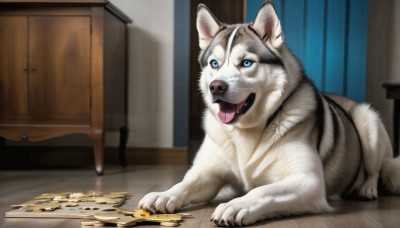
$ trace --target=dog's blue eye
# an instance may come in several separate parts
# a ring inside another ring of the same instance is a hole
[[[242,67],[248,67],[253,66],[251,65],[255,62],[254,61],[245,59],[245,60],[242,61],[241,64]]]
[[[214,59],[210,61],[210,63],[211,67],[215,69],[219,67],[219,63],[215,60]]]

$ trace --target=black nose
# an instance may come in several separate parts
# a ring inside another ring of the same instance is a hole
[[[215,95],[223,95],[226,91],[228,87],[228,84],[226,82],[219,80],[215,80],[211,82],[209,88],[212,94]]]

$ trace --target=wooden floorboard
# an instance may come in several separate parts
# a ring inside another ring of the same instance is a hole
[[[98,177],[92,169],[42,170],[0,171],[0,217],[0,227],[18,228],[23,227],[80,227],[80,219],[37,219],[5,218],[4,213],[11,210],[10,205],[24,202],[42,193],[51,192],[63,192],[67,191],[80,192],[93,189],[105,192],[118,191],[127,191],[132,194],[132,198],[123,207],[135,208],[141,197],[148,192],[165,190],[181,180],[188,167],[184,166],[131,166],[125,169],[117,167],[106,167],[106,174]],[[333,213],[297,216],[265,221],[258,223],[252,227],[282,228],[286,227],[305,228],[314,227],[327,228],[338,227],[353,228],[364,227],[369,228],[394,227],[400,227],[400,196],[383,196],[375,201],[359,201],[355,200],[336,202],[332,204],[336,209]],[[181,226],[185,228],[208,227],[216,226],[208,220],[218,203],[211,203],[204,205],[196,205],[181,210],[192,213],[194,217],[183,222]],[[151,228],[160,226],[137,226]]]

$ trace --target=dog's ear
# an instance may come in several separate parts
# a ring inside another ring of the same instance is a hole
[[[268,0],[262,5],[254,21],[251,26],[257,33],[261,39],[265,42],[269,42],[273,48],[280,48],[284,40],[284,38],[280,22],[272,2]]]
[[[199,4],[197,10],[197,19],[196,23],[197,29],[199,36],[199,45],[202,50],[204,50],[209,45],[213,38],[220,28],[220,23],[214,16],[206,6],[202,4]]]

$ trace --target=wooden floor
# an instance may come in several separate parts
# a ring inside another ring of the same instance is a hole
[[[139,199],[146,193],[152,191],[161,191],[167,189],[182,178],[187,169],[183,166],[137,166],[124,169],[118,168],[106,167],[106,173],[102,176],[96,176],[94,170],[88,169],[13,171],[0,171],[0,213],[0,227],[58,227],[80,227],[80,219],[36,219],[4,218],[4,214],[11,209],[9,205],[24,202],[42,193],[71,191],[80,192],[93,189],[105,192],[116,191],[129,191],[134,196],[123,206],[135,209]],[[384,196],[375,201],[349,201],[337,202],[332,205],[338,209],[334,213],[300,216],[262,222],[251,227],[343,227],[347,228],[372,227],[400,227],[400,197]],[[216,227],[209,220],[212,213],[217,204],[197,205],[183,210],[191,213],[194,217],[183,222],[181,226],[190,228],[201,227]],[[147,225],[137,227],[160,227]]]

